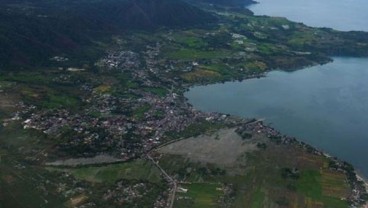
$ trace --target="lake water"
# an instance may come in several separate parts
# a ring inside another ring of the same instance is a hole
[[[193,87],[185,95],[193,106],[200,110],[208,112],[218,112],[246,117],[263,118],[269,123],[285,134],[294,136],[314,146],[351,163],[366,176],[368,175],[368,59],[360,58],[334,58],[334,62],[325,65],[312,67],[306,69],[293,72],[272,71],[264,78],[246,80],[242,82],[229,82],[221,84]]]
[[[317,27],[328,27],[343,31],[358,30],[368,31],[368,4],[366,0],[257,0],[260,4],[255,4],[248,7],[257,15],[280,16],[298,22],[302,22],[307,25]]]
[[[367,177],[368,171],[368,59],[358,58],[341,58],[334,58],[334,62],[321,66],[317,66],[289,73],[278,71],[268,72],[267,77],[259,79],[252,79],[241,82],[231,82],[191,88],[186,94],[190,101],[197,109],[208,112],[221,112],[246,117],[265,118],[267,123],[284,133],[298,138],[314,146],[351,163]],[[368,31],[368,4],[363,0],[257,0],[261,3],[248,7],[257,15],[281,16],[297,22],[302,22],[309,26],[322,27],[329,27],[344,31],[355,30]]]

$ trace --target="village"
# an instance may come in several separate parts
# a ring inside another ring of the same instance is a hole
[[[72,131],[75,136],[63,145],[64,149],[72,149],[81,146],[88,146],[88,152],[79,152],[74,156],[81,157],[93,156],[104,153],[101,147],[106,147],[109,151],[110,155],[113,151],[114,156],[127,160],[137,157],[155,147],[165,142],[165,134],[168,132],[180,132],[197,121],[209,118],[214,119],[221,116],[215,113],[205,113],[195,110],[187,103],[185,98],[170,89],[163,89],[163,93],[156,94],[155,92],[145,91],[145,87],[156,88],[160,88],[167,78],[163,80],[150,78],[152,72],[155,77],[158,72],[158,64],[155,58],[159,52],[158,45],[157,48],[148,47],[144,61],[148,65],[142,69],[137,69],[141,64],[135,53],[131,52],[120,52],[117,54],[109,55],[98,64],[104,63],[108,65],[102,70],[128,70],[132,73],[134,78],[143,82],[142,87],[133,89],[127,89],[128,92],[137,96],[139,98],[124,98],[111,95],[109,92],[100,92],[84,83],[82,88],[87,96],[82,99],[88,106],[82,111],[76,113],[63,109],[39,109],[34,106],[28,106],[21,103],[19,105],[20,110],[12,120],[21,119],[25,129],[36,129],[52,137],[60,137],[68,131]],[[123,112],[135,112],[135,115],[129,116]],[[170,80],[173,85],[178,85],[174,80]],[[96,113],[104,116],[94,116]],[[116,111],[123,113],[114,113]]]
[[[175,64],[159,58],[161,44],[157,43],[153,46],[147,46],[145,51],[141,54],[131,51],[114,50],[109,52],[107,56],[99,60],[96,64],[102,72],[129,73],[131,77],[130,82],[139,81],[139,88],[127,88],[121,93],[135,96],[115,96],[110,90],[111,86],[109,82],[94,88],[90,83],[79,83],[84,95],[82,99],[85,107],[77,112],[67,109],[60,108],[52,109],[41,109],[33,105],[27,105],[21,102],[17,105],[19,110],[14,114],[13,118],[4,120],[2,125],[6,126],[13,121],[21,121],[24,129],[34,129],[41,132],[51,139],[60,139],[64,141],[56,147],[63,157],[67,155],[76,158],[92,158],[88,164],[102,164],[99,160],[92,159],[105,154],[112,156],[110,163],[128,161],[138,158],[146,157],[158,166],[167,182],[169,190],[157,199],[154,207],[172,207],[176,192],[187,192],[188,190],[178,186],[178,183],[167,174],[148,153],[153,149],[171,142],[174,138],[170,138],[170,133],[175,132],[179,134],[187,128],[200,122],[221,123],[232,126],[238,126],[237,132],[246,139],[249,134],[244,132],[250,132],[250,136],[254,134],[264,134],[272,141],[285,145],[292,144],[300,145],[303,149],[317,155],[326,154],[308,145],[293,138],[283,135],[271,127],[264,125],[262,121],[242,119],[216,113],[204,113],[193,108],[187,101],[183,94],[183,90],[173,90],[182,88],[182,81],[170,77]],[[144,197],[146,184],[142,183],[126,186],[121,183],[116,186],[115,190],[110,190],[103,195],[105,200],[116,200],[116,204],[124,204]],[[355,172],[349,173],[351,167],[335,158],[331,158],[334,162],[332,169],[346,173],[352,177],[349,181],[354,190],[348,199],[357,205],[361,202],[361,197],[366,191],[364,186],[355,176]],[[47,160],[47,154],[37,154],[27,159],[33,161],[42,161]],[[53,81],[69,83],[71,75],[61,75],[59,79]],[[193,62],[188,62],[183,71],[190,71],[199,64]],[[67,73],[78,73],[85,70],[71,70],[67,69]],[[265,144],[258,144],[258,148],[263,148]],[[108,164],[109,160],[102,161]],[[50,165],[53,161],[48,161]]]
[[[25,131],[34,129],[50,141],[55,141],[53,145],[35,154],[27,155],[26,162],[47,166],[62,172],[64,169],[87,166],[102,166],[112,164],[129,163],[142,159],[158,169],[163,185],[159,188],[144,179],[127,181],[119,180],[111,187],[103,191],[101,199],[120,205],[135,204],[159,189],[161,191],[155,199],[154,208],[173,207],[175,201],[190,198],[182,195],[192,190],[183,187],[190,182],[176,180],[159,163],[158,158],[151,157],[150,153],[157,148],[187,138],[207,133],[207,127],[222,128],[230,127],[237,128],[237,133],[245,140],[255,135],[264,135],[272,142],[282,145],[295,145],[311,154],[327,157],[332,161],[328,169],[346,174],[352,190],[347,200],[355,207],[363,202],[366,191],[364,184],[356,175],[350,164],[343,162],[292,137],[286,136],[259,120],[240,118],[222,114],[202,112],[190,105],[184,95],[185,91],[195,84],[263,77],[267,67],[267,60],[262,57],[261,61],[252,59],[257,58],[257,44],[249,40],[245,35],[230,33],[229,37],[220,33],[203,33],[203,39],[224,38],[224,43],[215,42],[221,45],[245,46],[245,50],[230,55],[225,51],[210,51],[202,52],[184,50],[183,57],[195,52],[196,59],[167,58],[162,50],[169,45],[165,42],[156,42],[145,45],[142,50],[129,50],[125,47],[116,46],[106,52],[106,55],[94,63],[93,70],[81,67],[56,67],[56,77],[52,77],[50,82],[56,86],[72,86],[78,93],[78,105],[71,107],[48,105],[39,105],[21,101],[16,104],[17,111],[9,118],[2,121],[3,126],[11,126],[13,122],[19,122]],[[57,183],[56,188],[67,198],[84,197],[75,199],[80,208],[97,206],[94,202],[82,203],[87,201],[87,188],[71,174],[62,174],[63,181],[71,181],[72,187],[67,190],[65,183]],[[223,198],[234,191],[231,184],[219,184],[219,192],[224,192]],[[240,67],[231,65],[227,63],[223,65],[213,56],[218,56],[221,61],[234,63],[251,60]],[[68,58],[60,56],[49,59],[59,65],[67,62]],[[161,36],[168,41],[175,41],[170,32]],[[310,52],[292,52],[293,56],[309,56]],[[259,142],[256,146],[261,150],[267,147],[267,143]],[[221,66],[219,71],[211,71],[207,66]],[[260,39],[267,38],[256,31],[253,35]],[[282,25],[283,30],[290,30],[290,25]],[[15,167],[25,167],[18,163]],[[298,170],[291,169],[292,174]],[[211,55],[211,59],[205,58]]]

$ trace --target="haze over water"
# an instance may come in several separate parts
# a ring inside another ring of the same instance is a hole
[[[321,66],[316,66],[290,73],[278,71],[269,72],[266,78],[246,80],[242,82],[231,82],[191,88],[186,94],[189,101],[197,109],[208,112],[219,112],[246,117],[265,118],[267,123],[276,128],[285,134],[296,137],[314,146],[351,163],[368,178],[368,58],[334,58],[334,62]],[[324,27],[330,27],[340,30],[363,30],[368,31],[368,12],[368,4],[362,0],[326,0],[322,1],[316,0],[259,0],[260,4],[254,5],[250,7],[256,14],[287,17],[291,20],[301,22],[311,26]]]
[[[257,0],[260,4],[255,4],[248,7],[250,9],[257,15],[264,15],[285,17],[296,22],[302,22],[308,26],[321,27],[329,27],[337,30],[346,31],[354,30],[359,31],[368,31],[368,5],[366,0]]]

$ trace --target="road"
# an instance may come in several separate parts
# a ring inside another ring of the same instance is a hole
[[[148,154],[146,154],[147,158],[152,161],[154,165],[158,168],[164,176],[165,178],[169,183],[170,184],[172,184],[172,192],[170,197],[168,201],[168,208],[173,208],[174,203],[176,195],[177,187],[177,182],[169,175],[167,173],[152,157]]]

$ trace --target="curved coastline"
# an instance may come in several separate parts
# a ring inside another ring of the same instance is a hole
[[[366,191],[368,191],[368,181],[367,176],[366,176],[358,170],[355,171],[358,180],[363,181],[365,185]],[[254,6],[259,6],[255,4],[261,4],[263,3],[258,1],[254,4],[250,4],[246,6],[247,8],[253,12],[255,11],[253,10],[252,11],[252,7],[254,9]],[[360,28],[356,31],[366,31],[368,30],[364,28]],[[363,206],[368,208],[368,202]],[[353,30],[345,29],[345,31],[355,31]],[[353,3],[357,6],[354,7],[358,7],[360,6],[355,3],[357,2]],[[357,12],[354,10],[353,8],[354,12]],[[342,24],[344,23],[340,23],[338,24]],[[304,24],[304,21],[300,21],[303,22]],[[324,154],[328,155],[327,153]],[[328,26],[331,27],[331,25]],[[265,12],[264,10],[263,12]],[[286,18],[288,18],[287,16]]]
[[[264,123],[265,119],[261,118],[251,118],[241,117],[234,115],[230,115],[241,120],[236,122],[240,125],[242,122],[246,125],[251,124],[256,124],[262,126],[262,132],[269,132],[268,138],[277,137],[281,138],[282,144],[289,145],[296,145],[309,152],[316,155],[322,156],[332,161],[337,165],[335,169],[337,171],[343,171],[348,176],[347,179],[348,184],[350,185],[353,191],[349,194],[349,201],[358,203],[359,201],[363,200],[363,195],[368,192],[368,181],[363,174],[356,170],[354,166],[347,162],[331,155],[327,152],[317,148],[305,142],[300,139],[283,134],[275,128],[269,125]],[[243,80],[258,78],[267,76],[266,74],[262,74],[258,76],[251,76]],[[201,86],[205,85],[193,85],[191,86],[186,86],[184,91],[189,91],[191,87]],[[365,203],[358,205],[364,208],[368,208],[368,201],[363,202]],[[255,130],[251,127],[247,130],[250,130],[256,134],[259,129]],[[209,112],[220,116],[224,114],[218,112]],[[189,101],[188,97],[184,95],[188,103],[193,106]]]
[[[348,180],[349,182],[352,186],[354,191],[352,192],[361,192],[359,191],[367,192],[368,190],[368,181],[366,178],[359,170],[353,169],[351,173],[353,174],[353,177],[349,177]],[[350,164],[342,160],[331,156],[326,152],[318,149],[314,147],[313,148],[316,154],[318,154],[322,155],[327,158],[333,158],[336,162],[346,164],[352,167]],[[251,79],[254,78],[258,78],[266,76],[266,73],[270,72],[270,71],[274,71],[277,69],[273,69],[269,71],[265,73],[260,74],[243,78],[243,80]],[[196,85],[185,86],[185,90],[190,90],[190,87],[207,85],[209,83],[204,83]],[[365,208],[368,208],[368,202],[365,203],[360,205],[361,206]],[[296,141],[302,144],[306,143],[303,142],[299,139],[294,138],[295,140]],[[270,126],[265,125],[262,123],[266,128],[273,128]],[[309,148],[313,146],[306,144]],[[261,2],[256,2],[257,5]],[[250,5],[248,5],[247,4],[248,10]],[[297,70],[295,69],[290,69],[293,70]],[[234,80],[229,80],[232,81],[236,81]],[[350,196],[353,197],[354,199],[354,196]]]

